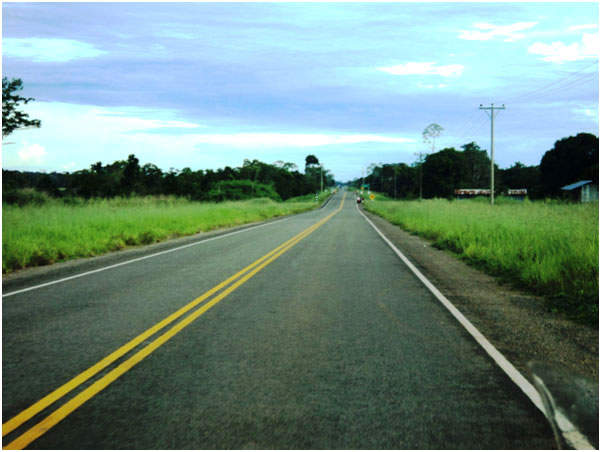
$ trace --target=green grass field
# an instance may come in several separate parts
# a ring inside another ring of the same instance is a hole
[[[297,213],[312,209],[321,204],[330,194],[324,192],[320,196],[319,203],[315,203],[315,195],[310,195],[308,199],[296,199],[289,202],[277,202],[267,199],[217,203],[201,203],[173,197],[126,198],[82,200],[49,200],[40,205],[30,204],[20,207],[3,203],[2,220],[2,267],[4,273],[27,267],[38,266],[75,258],[93,256],[133,246],[148,244],[176,237],[259,221],[279,216]]]
[[[520,202],[499,198],[494,206],[490,206],[487,199],[449,201],[440,199],[417,201],[391,201],[376,197],[376,202],[365,202],[366,209],[383,217],[406,230],[432,240],[435,246],[452,251],[468,262],[520,287],[528,289],[547,298],[555,309],[561,310],[589,323],[596,323],[598,318],[599,270],[599,203],[571,204],[556,202]]]

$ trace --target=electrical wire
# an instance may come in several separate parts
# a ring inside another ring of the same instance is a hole
[[[456,132],[453,137],[462,136],[468,128],[472,126],[471,122],[475,115],[478,111],[478,109],[473,109],[472,113],[465,123],[459,128],[457,134]],[[440,145],[441,149],[444,148],[448,147],[448,146],[452,141],[451,142],[451,137],[447,136]]]
[[[571,88],[574,83],[584,80],[587,81],[594,76],[598,74],[598,69],[594,72],[589,72],[584,74],[584,77],[580,77],[576,80],[570,81],[565,84],[553,87],[555,85],[573,77],[587,69],[595,65],[598,65],[598,60],[590,64],[584,66],[577,71],[534,90],[526,92],[512,98],[505,100],[505,103],[513,103],[517,101],[524,101],[534,96],[547,95],[550,93],[555,93],[561,91],[566,88]]]
[[[519,101],[513,103],[518,104],[526,102],[530,102],[534,100],[545,99],[550,96],[559,94],[563,92],[568,91],[578,86],[592,82],[599,75],[595,73],[592,73],[578,80],[574,80],[568,83],[551,89],[547,91],[525,97],[524,97]]]
[[[463,145],[466,144],[466,140],[473,138],[470,142],[475,140],[473,139],[477,132],[479,132],[486,123],[488,123],[488,119],[486,116],[482,116],[479,121],[477,121],[461,139],[456,141],[456,147],[459,148]]]
[[[576,87],[592,82],[596,77],[598,80],[598,68],[593,72],[588,72],[582,73],[593,66],[598,66],[599,61],[597,60],[592,63],[585,65],[578,70],[567,75],[559,79],[533,90],[525,92],[517,96],[505,100],[505,104],[511,104],[518,105],[547,98],[571,90]],[[466,143],[466,140],[473,137],[488,121],[488,117],[483,117],[479,120],[474,118],[479,109],[475,109],[459,129],[455,137],[460,136],[465,133],[461,139],[456,141],[451,141],[450,137],[445,139],[441,144],[441,148],[446,148],[451,143],[456,143],[451,147],[459,147]]]

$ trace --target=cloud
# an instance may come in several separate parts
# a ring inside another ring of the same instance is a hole
[[[35,144],[29,145],[25,144],[23,148],[17,152],[21,163],[30,164],[41,164],[47,154],[45,148],[39,144]]]
[[[582,25],[577,25],[569,27],[568,31],[577,31],[589,29],[597,29],[599,25],[595,24],[584,24]]]
[[[275,146],[296,147],[309,147],[344,144],[370,143],[407,143],[415,141],[409,138],[364,134],[345,135],[325,134],[315,134],[307,133],[303,134],[281,133],[237,133],[214,134],[197,134],[191,137],[197,144],[213,144],[234,146],[241,147],[249,147],[264,146],[271,147]]]
[[[592,107],[586,108],[575,108],[571,110],[578,115],[583,116],[587,119],[591,119],[598,124],[599,122],[599,115],[598,108],[595,106]]]
[[[2,43],[3,55],[10,57],[29,59],[35,62],[66,62],[77,59],[95,57],[107,53],[94,47],[94,46],[85,42],[67,39],[51,38],[5,38]]]
[[[413,62],[408,62],[410,63],[401,64],[389,67],[383,67],[377,68],[377,70],[390,73],[396,75],[439,75],[445,77],[458,76],[462,74],[464,66],[459,64],[454,64],[443,66],[436,66],[436,63],[432,62],[425,62],[421,63]]]
[[[599,52],[599,43],[597,34],[589,33],[584,33],[580,42],[575,42],[571,44],[566,44],[560,41],[553,42],[549,44],[538,42],[532,45],[528,48],[528,52],[534,54],[543,55],[542,60],[550,62],[559,63],[570,61],[575,61],[590,58],[598,58]]]
[[[525,34],[516,32],[531,28],[538,24],[536,22],[519,22],[514,24],[503,26],[498,26],[487,23],[474,23],[473,26],[478,30],[461,30],[460,39],[469,40],[490,40],[496,37],[505,37],[504,42],[512,42],[516,40],[525,38]]]
[[[176,111],[164,109],[149,109],[123,106],[115,108],[54,102],[33,102],[27,105],[27,112],[32,117],[42,119],[43,128],[15,133],[15,138],[35,133],[35,142],[39,146],[30,146],[22,141],[15,148],[23,148],[23,155],[8,154],[3,161],[4,168],[35,168],[37,159],[37,168],[49,171],[72,171],[77,168],[85,168],[95,161],[109,162],[125,159],[127,155],[134,154],[143,162],[151,162],[164,169],[171,167],[216,168],[241,164],[244,158],[256,158],[268,162],[280,159],[285,155],[285,161],[291,161],[302,167],[306,153],[340,155],[329,162],[330,168],[335,169],[336,160],[347,161],[347,154],[354,149],[360,149],[362,156],[366,148],[388,151],[399,147],[412,146],[419,141],[416,137],[397,134],[357,133],[333,130],[319,131],[265,129],[258,124],[227,123],[220,119],[203,126],[188,121]],[[179,125],[184,128],[172,128]]]
[[[174,128],[187,129],[204,128],[207,126],[178,120],[162,119],[156,119],[156,117],[170,115],[170,112],[137,108],[130,108],[126,111],[108,110],[104,109],[91,108],[86,111],[91,118],[95,118],[100,121],[109,129],[124,133],[142,131],[150,129]],[[150,118],[143,116],[152,116]]]
[[[417,83],[417,87],[419,88],[430,89],[439,88],[443,88],[447,86],[447,84],[443,84],[443,83],[435,85],[436,84],[427,84]]]

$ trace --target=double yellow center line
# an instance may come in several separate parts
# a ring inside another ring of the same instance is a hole
[[[210,300],[127,359],[53,412],[44,419],[8,444],[2,449],[22,449],[38,438],[149,355],[264,268],[336,215],[344,205],[345,194],[338,209],[222,282],[130,341],[100,361],[3,424],[2,429],[3,437],[13,431],[48,407],[53,404],[154,335],[210,298]]]

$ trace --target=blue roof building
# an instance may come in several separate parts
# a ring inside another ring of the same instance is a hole
[[[573,198],[578,199],[582,202],[587,202],[598,201],[598,185],[593,183],[593,181],[589,180],[584,180],[560,188],[565,191],[574,193]]]

